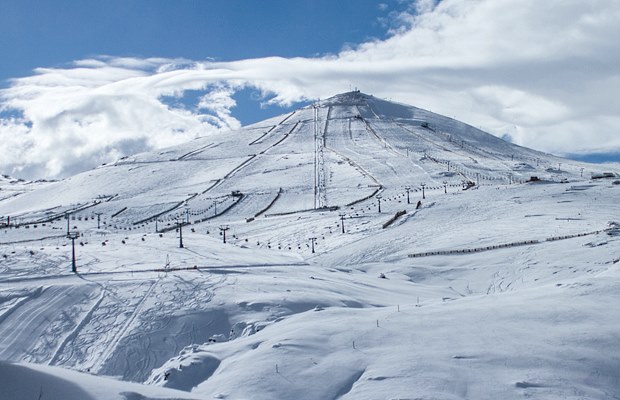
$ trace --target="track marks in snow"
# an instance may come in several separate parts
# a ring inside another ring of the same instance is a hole
[[[228,279],[226,274],[216,276],[208,274],[193,275],[175,273],[164,275],[141,308],[142,310],[136,318],[133,325],[119,341],[116,347],[124,350],[109,353],[108,358],[102,362],[99,373],[120,376],[125,380],[144,381],[154,368],[161,366],[166,360],[177,355],[184,347],[196,343],[205,343],[212,334],[227,333],[230,329],[226,313],[220,310],[214,311],[210,303],[214,294],[213,290],[223,284]],[[183,315],[172,311],[180,309],[184,310]]]
[[[0,308],[0,324],[16,310],[22,305],[33,298],[40,296],[43,290],[43,287],[39,287],[30,293],[23,296],[18,295],[12,296],[8,296],[8,298],[4,299],[2,303],[10,303],[1,307]]]
[[[76,326],[64,339],[62,343],[60,344],[48,363],[48,365],[55,365],[58,361],[60,357],[63,353],[67,345],[73,341],[74,341],[77,336],[83,328],[85,326],[91,321],[93,313],[97,310],[103,300],[105,296],[105,290],[101,290],[100,295],[98,299]]]
[[[5,360],[18,361],[22,360],[25,356],[30,354],[35,345],[31,339],[40,338],[45,331],[52,323],[59,310],[63,309],[67,304],[67,300],[76,289],[75,287],[57,286],[52,286],[35,292],[29,300],[21,303],[19,308],[13,310],[0,326],[0,358]]]
[[[211,320],[226,323],[228,317],[207,310],[215,289],[226,281],[227,275],[214,275],[198,272],[199,275],[161,274],[159,279],[127,279],[97,276],[97,281],[72,286],[64,284],[34,288],[28,292],[14,291],[4,297],[6,306],[0,322],[0,359],[11,361],[26,361],[66,366],[95,373],[99,372],[124,375],[130,379],[129,372],[136,369],[137,358],[142,358],[142,369],[136,372],[136,377],[143,379],[151,370],[189,344],[205,342],[208,338],[205,327]],[[191,316],[171,316],[168,311],[180,307],[190,314],[200,313],[200,325],[196,325]],[[169,343],[162,347],[161,343],[149,343],[160,335],[169,339]],[[132,364],[123,369],[120,364],[129,362],[128,356]],[[136,350],[140,354],[131,356],[131,350]]]
[[[99,357],[93,367],[93,371],[96,372],[100,370],[103,364],[115,350],[121,339],[125,336],[132,326],[136,318],[139,314],[146,300],[150,296],[159,281],[157,280],[151,282],[150,286],[139,302],[135,307],[129,317],[124,323],[119,331],[114,335],[112,339],[107,345],[105,350]]]

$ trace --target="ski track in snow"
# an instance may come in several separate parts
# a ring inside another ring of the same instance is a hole
[[[86,314],[79,322],[76,326],[64,339],[60,345],[54,353],[48,363],[48,365],[55,365],[58,361],[65,349],[77,336],[80,332],[90,321],[94,312],[98,309],[105,297],[105,289],[102,289],[100,295],[98,299]],[[71,355],[67,358],[71,359]]]
[[[117,345],[131,329],[133,326],[134,322],[140,313],[144,304],[155,288],[159,281],[155,280],[150,282],[150,286],[140,300],[131,313],[128,319],[124,322],[122,326],[109,342],[107,344],[105,350],[98,358],[92,366],[91,370],[96,373],[100,370],[102,366],[109,358],[111,354],[117,350]]]
[[[28,355],[32,349],[32,345],[30,341],[32,337],[40,337],[50,322],[48,316],[53,314],[53,310],[62,309],[67,297],[76,288],[61,286],[52,286],[44,289],[37,295],[30,298],[28,302],[24,302],[19,308],[15,310],[5,319],[0,327],[0,359],[19,360],[21,355]],[[24,306],[28,303],[28,307]]]

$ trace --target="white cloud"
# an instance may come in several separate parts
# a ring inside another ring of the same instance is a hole
[[[149,150],[179,142],[217,130],[238,127],[240,123],[234,117],[234,92],[251,86],[265,95],[264,102],[287,104],[303,99],[324,98],[356,86],[366,92],[426,108],[484,128],[499,136],[508,132],[516,143],[542,150],[560,153],[599,151],[620,151],[619,124],[616,95],[620,90],[620,43],[620,2],[616,0],[550,0],[543,2],[531,0],[420,0],[412,4],[409,12],[396,16],[401,27],[386,40],[364,43],[335,55],[312,58],[289,58],[271,57],[230,62],[102,57],[76,61],[66,68],[40,68],[31,76],[13,80],[10,87],[0,92],[0,110],[21,112],[21,117],[6,117],[0,121],[0,171],[21,176],[64,176],[132,152]],[[190,106],[167,101],[181,98],[188,89],[202,92],[196,104]]]
[[[218,129],[238,128],[240,124],[226,112],[233,104],[220,102],[218,106],[188,110],[182,107],[170,107],[165,104],[165,96],[180,97],[186,90],[207,88],[210,82],[190,76],[193,66],[171,67],[173,60],[143,60],[106,58],[79,61],[69,68],[59,69],[37,69],[33,76],[14,80],[11,86],[0,94],[3,110],[21,110],[22,118],[3,118],[0,127],[0,152],[10,155],[0,160],[0,168],[18,176],[37,177],[57,177],[75,173],[128,154],[154,149],[182,142]]]

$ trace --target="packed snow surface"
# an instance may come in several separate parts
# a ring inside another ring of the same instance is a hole
[[[58,182],[21,182],[2,176],[0,183],[0,399],[501,399],[524,398],[549,399],[620,398],[620,317],[619,166],[578,163],[510,144],[462,123],[420,109],[353,92],[233,132],[207,136],[156,153],[138,154]],[[71,271],[74,247],[77,272]]]

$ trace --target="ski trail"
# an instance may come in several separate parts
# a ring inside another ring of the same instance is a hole
[[[151,283],[151,285],[140,301],[135,307],[131,315],[111,341],[106,347],[105,351],[100,356],[91,369],[94,373],[98,373],[101,369],[103,365],[116,349],[120,341],[124,338],[142,309],[144,304],[153,291],[159,281],[160,280],[156,280]]]
[[[41,296],[33,298],[28,303],[33,306],[23,307],[14,311],[11,316],[6,319],[0,328],[0,359],[10,360],[14,360],[17,355],[25,355],[33,347],[32,338],[38,338],[40,335],[51,322],[48,315],[56,315],[58,310],[62,308],[66,293],[62,293],[67,287],[50,287],[43,290]]]
[[[0,317],[0,324],[12,314],[16,310],[23,304],[31,300],[40,296],[43,291],[43,287],[39,287],[31,293],[26,296],[14,304],[3,313]]]
[[[93,313],[96,311],[105,297],[106,290],[103,288],[99,297],[99,298],[73,330],[69,333],[58,347],[48,363],[48,365],[56,365],[59,359],[68,343],[75,339],[81,330],[91,321]]]
[[[383,146],[385,150],[397,156],[401,157],[405,157],[404,155],[394,149],[385,139],[380,136],[366,119],[362,117],[361,119],[364,124],[365,129],[374,136],[375,139],[379,141]],[[377,118],[379,118],[372,108],[367,104],[369,108]],[[356,106],[359,115],[361,116],[362,114],[358,106]]]

